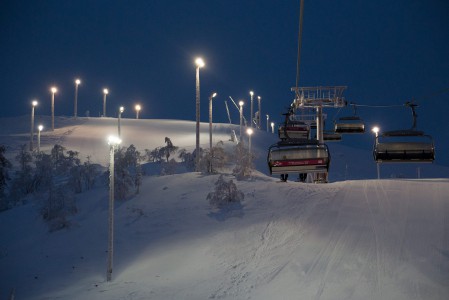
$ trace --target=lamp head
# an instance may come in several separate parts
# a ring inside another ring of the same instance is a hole
[[[135,107],[136,112],[137,111],[140,111],[141,109],[141,107],[138,103]]]
[[[109,92],[107,88],[104,88],[103,91],[103,92],[106,96]]]
[[[119,112],[122,113],[124,112],[124,108],[122,105],[119,109]]]
[[[38,101],[37,100],[33,100],[32,103],[33,108],[34,107],[38,105]]]
[[[247,130],[247,134],[251,136],[253,133],[253,129],[249,128]]]
[[[113,146],[118,145],[122,142],[120,138],[111,135],[111,136],[108,137],[108,145]]]
[[[239,101],[239,105],[241,108],[244,104],[244,102],[243,101]]]
[[[82,82],[81,81],[80,79],[76,79],[75,81],[76,85],[78,85]]]
[[[253,96],[254,94],[254,92],[252,91],[250,91],[250,95]]]
[[[205,64],[202,58],[196,58],[195,63],[197,66],[197,67],[201,68],[205,66]]]
[[[44,127],[42,126],[44,125],[38,125],[38,130],[41,131],[42,131]]]
[[[57,91],[57,88],[55,87],[51,87],[51,91],[54,95]]]

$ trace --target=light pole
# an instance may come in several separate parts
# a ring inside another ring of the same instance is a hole
[[[258,98],[258,112],[259,110],[258,119],[258,128],[261,129],[261,114],[262,116],[261,111],[261,96],[256,97]]]
[[[122,105],[119,109],[118,118],[118,137],[121,138],[121,115],[124,111],[124,107]]]
[[[200,78],[199,71],[202,66],[203,68],[205,64],[202,58],[198,58],[195,60],[196,68],[196,151],[195,166],[195,170],[198,171],[199,165],[199,161],[200,155],[199,156],[200,149],[200,145],[199,147],[200,141],[199,131],[200,123]]]
[[[52,95],[51,100],[51,108],[52,124],[52,131],[54,131],[54,103],[55,93],[57,92],[57,88],[55,87],[51,87],[51,91]]]
[[[33,100],[32,102],[31,119],[30,136],[30,151],[33,151],[33,147],[34,131],[34,116],[35,106],[39,105],[38,104],[37,100]]]
[[[107,96],[109,92],[107,88],[104,88],[103,91],[103,117],[106,117],[106,96]]]
[[[253,124],[253,118],[254,114],[253,109],[253,98],[254,92],[252,91],[250,91],[250,120],[251,126],[250,126],[251,128],[254,127]]]
[[[273,135],[274,133],[274,127],[275,123],[273,122],[271,122],[271,127]]]
[[[112,277],[113,255],[114,226],[114,155],[115,147],[119,145],[122,141],[118,138],[111,135],[108,139],[108,144],[110,147],[110,156],[109,179],[109,204],[108,237],[108,256],[107,277],[107,281],[111,281]]]
[[[209,142],[210,160],[211,158],[209,168],[210,168],[210,172],[212,172],[212,160],[213,156],[212,143],[212,102],[213,98],[217,96],[217,94],[215,91],[214,93],[210,95],[209,100]]]
[[[376,144],[378,139],[378,134],[380,130],[379,127],[376,126],[372,128],[372,132],[376,133],[375,134],[376,142],[375,140]],[[380,169],[379,162],[376,162],[377,170],[377,179],[380,179]]]
[[[43,125],[38,125],[38,148],[37,150],[39,154],[40,152],[40,142],[41,132],[43,129]]]
[[[139,119],[139,113],[141,109],[141,107],[138,103],[136,106],[135,104],[136,115],[136,119]]]
[[[240,138],[242,141],[242,134],[243,118],[243,107],[244,103],[243,101],[239,101],[239,105],[240,109],[239,108],[240,116]]]
[[[209,137],[210,151],[212,151],[212,102],[213,98],[217,96],[217,93],[214,92],[209,98]]]
[[[252,128],[248,128],[247,131],[247,133],[249,137],[249,155],[251,155],[251,137],[253,133],[253,129]]]
[[[269,131],[269,116],[267,113],[266,118],[267,122],[266,123],[266,129],[268,133]]]
[[[74,118],[77,118],[77,106],[78,90],[78,86],[80,85],[81,81],[80,79],[76,79],[75,82],[75,90],[74,107]]]

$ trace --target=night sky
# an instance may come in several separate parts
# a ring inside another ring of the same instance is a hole
[[[270,1],[265,0],[189,1],[172,0],[122,1],[116,0],[38,1],[3,0],[0,4],[0,99],[4,107],[0,112],[0,117],[30,114],[31,100],[36,98],[40,102],[35,114],[50,115],[51,85],[58,86],[55,103],[55,115],[73,116],[74,78],[81,78],[78,99],[78,115],[83,117],[88,109],[91,116],[98,116],[102,110],[103,88],[108,88],[107,116],[116,116],[119,105],[125,105],[124,117],[134,117],[133,105],[142,104],[141,118],[156,118],[195,120],[195,58],[200,55],[207,65],[201,69],[201,121],[208,121],[208,97],[215,90],[218,94],[214,106],[214,121],[227,122],[224,100],[231,96],[236,100],[245,100],[245,115],[249,114],[249,90],[262,97],[262,113],[278,123],[295,95],[289,89],[295,85],[300,0]],[[363,105],[398,105],[414,99],[418,104],[418,128],[434,136],[437,147],[437,160],[449,165],[448,151],[449,77],[449,2],[445,0],[380,0],[376,1],[354,0],[305,0],[300,86],[339,85],[349,86],[345,94],[347,101]],[[381,109],[360,107],[357,112],[370,126],[375,124],[386,130],[411,127],[411,112],[404,108]],[[371,147],[369,133],[356,142],[352,137],[346,140],[362,148]],[[230,107],[234,124],[238,122],[237,109]],[[339,116],[353,114],[350,109],[340,111]],[[330,119],[337,110],[327,110]]]

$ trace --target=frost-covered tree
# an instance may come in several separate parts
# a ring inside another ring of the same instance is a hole
[[[84,186],[85,186],[87,190],[89,190],[94,186],[96,179],[100,174],[100,172],[97,168],[96,166],[91,163],[90,156],[87,156],[87,160],[83,163],[83,168],[82,177],[84,182]]]
[[[31,165],[33,158],[31,154],[27,149],[27,145],[23,144],[20,148],[19,152],[15,158],[19,165],[19,170],[16,171],[12,182],[11,189],[11,193],[10,193],[12,204],[15,205],[19,202],[22,197],[33,192],[34,190],[34,186],[32,172],[33,174],[33,169]]]
[[[163,158],[163,151],[161,151],[161,147],[158,147],[152,150],[145,149],[147,160],[149,162],[161,162]]]
[[[201,171],[204,172],[204,168],[206,167],[206,172],[209,173],[215,173],[219,170],[223,168],[228,162],[228,156],[226,152],[224,151],[223,147],[224,143],[220,140],[216,145],[209,150],[205,150],[204,153],[203,157],[201,161],[202,162],[201,167]]]
[[[207,196],[207,200],[209,200],[210,205],[215,208],[221,208],[231,203],[240,203],[244,198],[243,192],[239,191],[236,185],[232,180],[228,181],[224,179],[223,175],[220,175],[218,179],[215,183],[215,188],[214,192],[210,192]]]
[[[235,147],[234,152],[235,166],[232,173],[237,179],[238,180],[242,180],[251,176],[251,174],[254,168],[253,164],[253,160],[252,156],[242,142],[239,142]]]
[[[114,161],[115,169],[114,183],[115,187],[115,194],[117,199],[124,200],[130,193],[133,188],[135,193],[139,193],[141,184],[142,172],[140,162],[142,158],[140,154],[132,144],[127,148],[117,148],[115,151]]]
[[[65,228],[70,227],[70,223],[67,218],[69,216],[77,213],[77,208],[75,202],[74,196],[64,185],[58,186],[52,185],[49,190],[46,198],[43,200],[41,208],[41,214],[44,220],[48,222],[49,227],[50,231],[59,230]]]
[[[187,170],[193,171],[194,169],[195,161],[192,153],[189,152],[184,148],[180,150],[178,156],[185,165]]]
[[[169,162],[169,158],[171,155],[176,153],[178,149],[178,147],[173,145],[170,139],[171,138],[165,137],[165,140],[166,146],[160,148],[161,151],[163,156],[166,158],[166,162]]]
[[[6,198],[6,193],[7,181],[10,180],[9,174],[9,170],[12,166],[12,165],[9,161],[4,155],[6,151],[6,148],[2,145],[0,145],[0,211],[4,210],[8,208],[8,202]]]

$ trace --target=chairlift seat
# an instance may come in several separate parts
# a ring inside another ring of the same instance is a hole
[[[403,130],[399,131],[392,131],[384,133],[383,135],[377,138],[373,153],[375,161],[380,162],[433,162],[435,158],[435,147],[432,138],[420,131],[410,130]],[[379,143],[379,138],[383,140]],[[390,142],[389,139],[395,139]],[[399,139],[404,139],[404,141],[398,140]],[[410,140],[412,138],[415,140]]]
[[[326,141],[341,141],[342,139],[342,135],[339,133],[332,131],[324,131],[323,134],[323,140]]]
[[[364,133],[365,131],[365,126],[362,120],[359,118],[353,119],[355,118],[347,119],[340,118],[338,122],[335,123],[334,127],[334,131],[337,133]]]
[[[301,140],[303,141],[289,142],[291,143],[280,142],[271,146],[269,149],[268,158],[267,158],[270,174],[306,173],[319,173],[328,172],[330,160],[329,151],[327,145],[308,140]]]
[[[288,139],[307,139],[309,135],[310,130],[310,126],[306,124],[302,123],[288,123],[286,126],[284,125],[279,126],[278,131],[278,135],[281,140]]]

